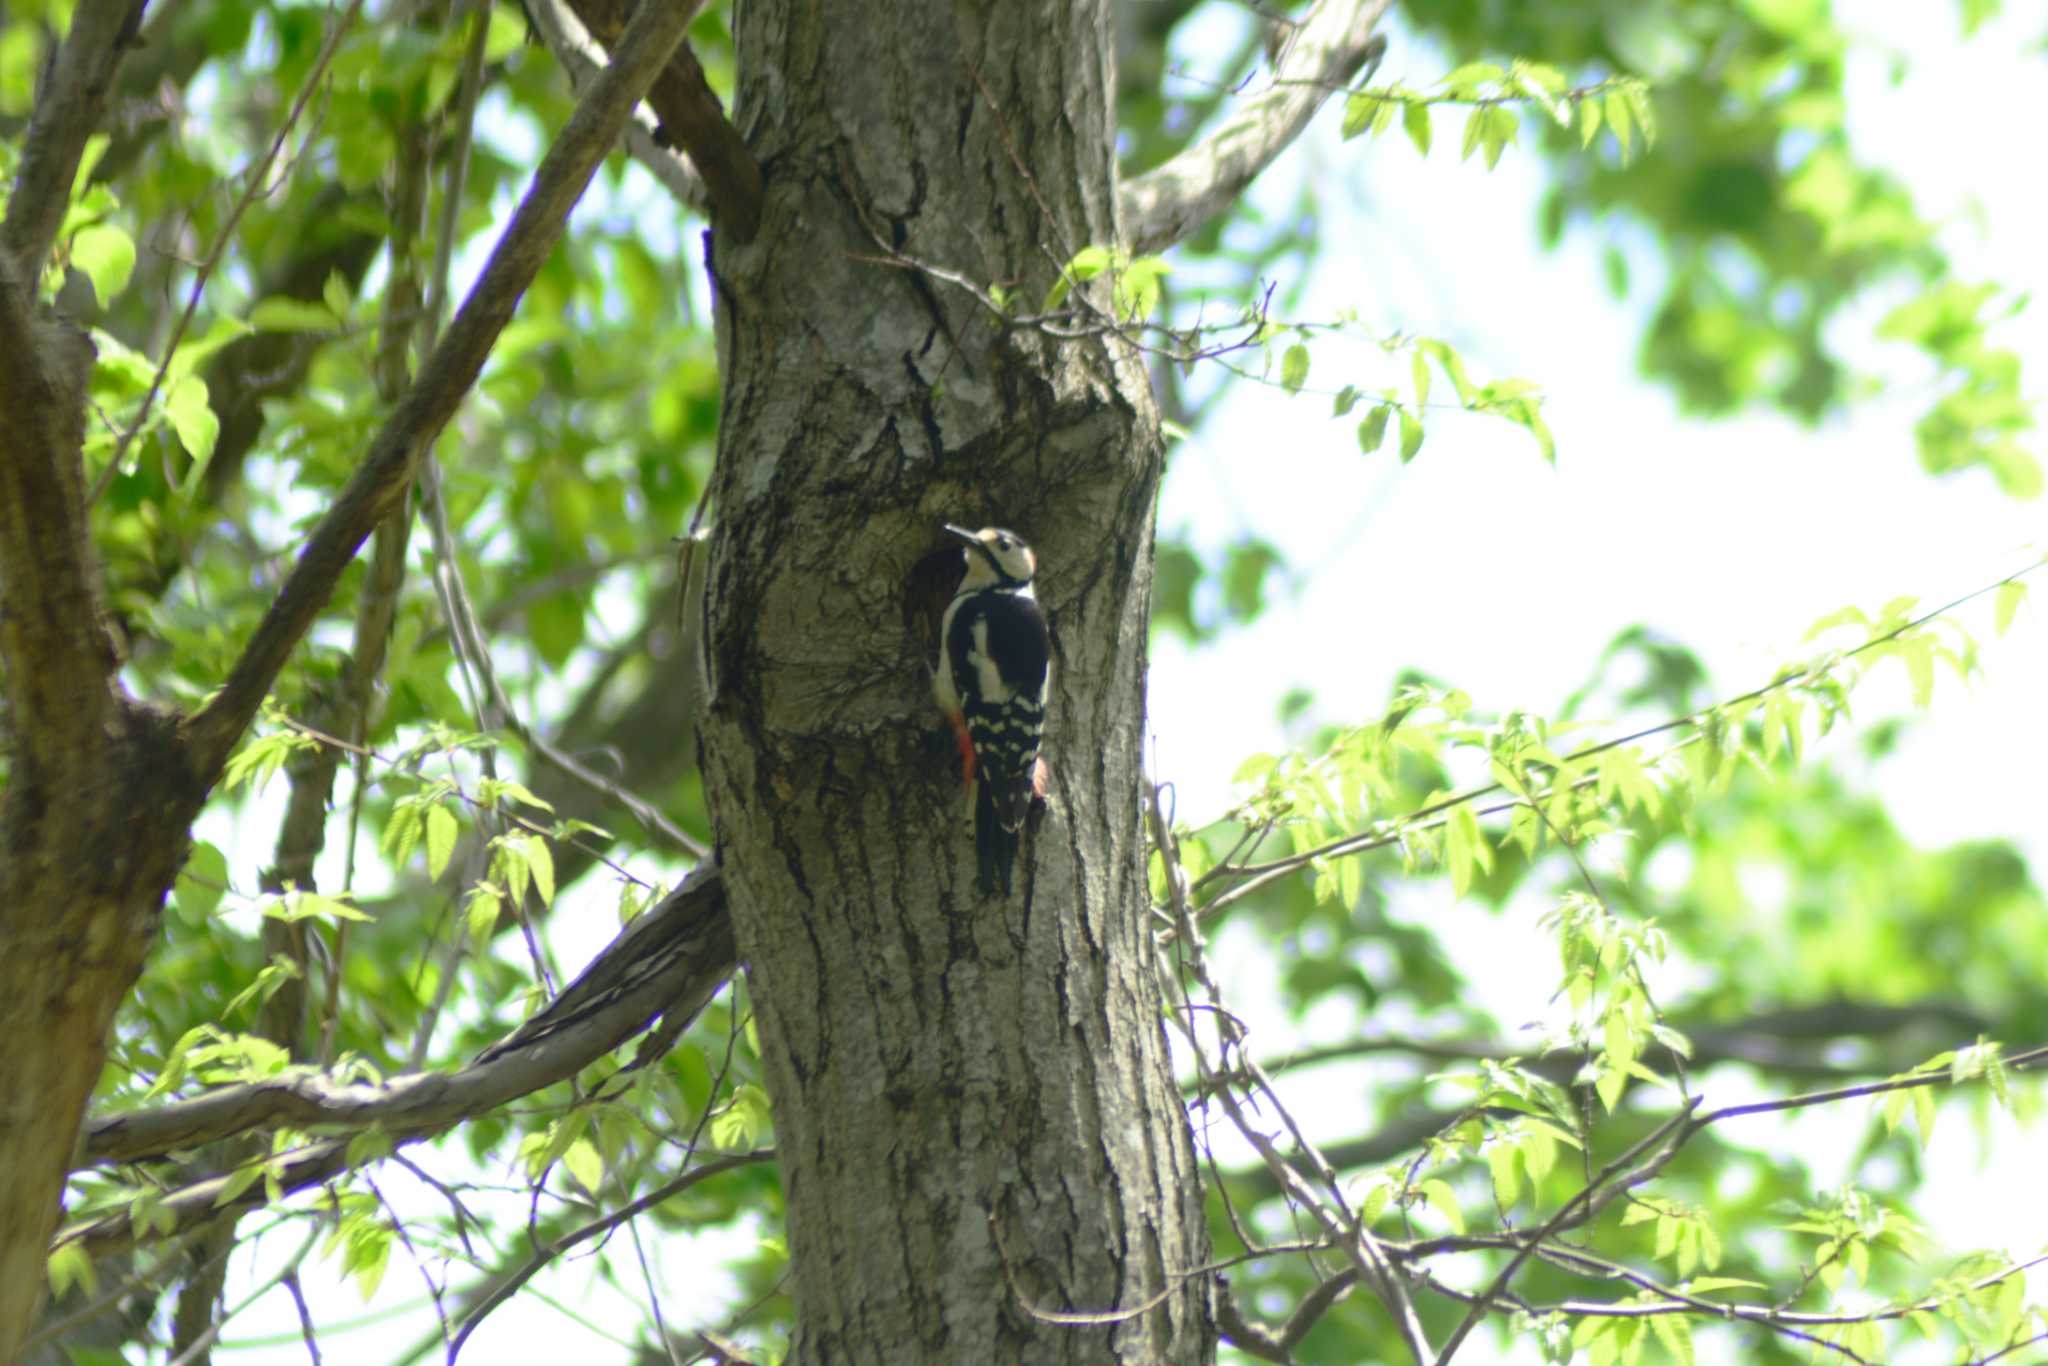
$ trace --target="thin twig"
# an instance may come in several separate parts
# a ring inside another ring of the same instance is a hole
[[[319,1240],[321,1231],[316,1225],[305,1241],[280,1269],[261,1283],[242,1300],[220,1314],[199,1337],[169,1362],[165,1366],[187,1366],[205,1357],[219,1338],[227,1323],[282,1283],[287,1276],[294,1274]]]
[[[643,5],[635,12],[611,65],[591,84],[546,155],[474,287],[408,392],[383,424],[358,469],[308,538],[296,565],[219,688],[185,723],[193,781],[209,784],[252,719],[281,669],[321,611],[365,538],[401,498],[418,457],[441,431],[474,383],[526,288],[560,239],[567,217],[645,90],[682,37],[691,11],[687,4]]]
[[[692,1169],[624,1207],[588,1223],[548,1244],[502,1282],[467,1315],[446,1353],[447,1366],[453,1366],[463,1344],[483,1319],[553,1260],[574,1247],[608,1231],[709,1178],[774,1158],[775,1150],[766,1148],[728,1156]]]
[[[122,466],[129,446],[144,426],[178,350],[202,300],[207,283],[233,239],[239,221],[256,198],[288,136],[314,96],[343,39],[364,6],[364,0],[349,0],[349,5],[333,25],[286,116],[260,160],[245,173],[246,181],[206,255],[198,265],[186,304],[163,349],[163,355],[131,424],[123,431],[87,498],[88,505],[95,504]]]
[[[316,1331],[309,1307],[303,1293],[297,1268],[289,1268],[282,1281],[291,1296],[300,1321],[302,1338],[307,1348],[312,1366],[322,1366],[322,1358],[318,1347]]]
[[[1320,859],[1335,858],[1396,844],[1405,834],[1438,826],[1446,812],[1505,790],[1500,782],[1492,782],[1453,794],[1397,818],[1376,822],[1372,829],[1337,839],[1301,853],[1259,865],[1218,865],[1194,880],[1192,891],[1198,892],[1219,879],[1232,879],[1229,890],[1202,903],[1200,913],[1205,917],[1251,890]],[[1851,649],[1827,655],[1822,662],[1786,670],[1767,684],[1705,708],[1608,740],[1585,746],[1564,758],[1570,766],[1609,751],[1688,726],[1703,727],[1719,713],[1746,705],[1781,689],[1827,675],[1834,667],[1902,637],[1972,601],[2038,571],[2048,560],[2041,560],[1951,600]],[[1499,814],[1525,805],[1520,799],[1480,809],[1479,815]],[[1697,735],[1673,747],[1675,751],[1699,742]],[[1573,786],[1583,786],[1595,779],[1590,775]]]
[[[1699,1103],[1697,1098],[1605,1166],[1594,1179],[1567,1200],[1507,1262],[1448,1337],[1436,1360],[1438,1366],[1446,1366],[1467,1336],[1485,1316],[1487,1309],[1505,1290],[1537,1246],[1564,1229],[1585,1222],[1607,1201],[1598,1194],[1612,1184],[1615,1193],[1644,1181],[1665,1166],[1697,1129],[1687,1124]]]

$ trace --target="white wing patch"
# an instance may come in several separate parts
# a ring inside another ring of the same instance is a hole
[[[988,651],[988,624],[986,616],[981,616],[972,622],[970,630],[972,643],[967,655],[967,663],[975,670],[979,684],[979,696],[985,704],[1002,705],[1011,699],[1011,690]]]

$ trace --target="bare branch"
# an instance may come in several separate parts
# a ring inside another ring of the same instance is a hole
[[[637,110],[625,130],[626,149],[687,209],[709,218],[711,206],[710,194],[702,177],[677,153],[657,138],[658,123]],[[604,66],[603,52],[565,0],[530,0],[527,10],[551,52],[568,73],[572,86],[580,91]]]
[[[318,1072],[293,1072],[257,1083],[227,1087],[155,1108],[104,1116],[89,1122],[84,1157],[94,1163],[132,1161],[213,1141],[273,1123],[361,1132],[375,1125],[394,1138],[424,1137],[565,1078],[639,1032],[658,1014],[673,1020],[696,1015],[724,983],[736,963],[723,886],[715,865],[704,865],[649,911],[631,923],[551,1005],[458,1072],[403,1075],[377,1085],[336,1083]],[[63,1233],[62,1241],[89,1235],[96,1224]]]
[[[1580,1318],[1621,1318],[1644,1319],[1677,1314],[1696,1314],[1726,1321],[1741,1321],[1802,1340],[1834,1346],[1806,1331],[1857,1323],[1882,1323],[1925,1313],[1939,1313],[1956,1302],[2048,1263],[2048,1253],[2011,1263],[1945,1293],[1851,1312],[1793,1311],[1780,1305],[1733,1303],[1679,1289],[1625,1265],[1566,1244],[1545,1242],[1539,1233],[1431,1239],[1409,1244],[1388,1243],[1390,1253],[1405,1264],[1443,1253],[1483,1249],[1528,1250],[1570,1274],[1630,1284],[1656,1298],[1640,1297],[1620,1302],[1580,1299],[1538,1305],[1506,1294],[1494,1295],[1493,1310],[1509,1307],[1537,1316],[1560,1314]],[[1480,1305],[1487,1297],[1448,1285],[1422,1272],[1421,1279],[1430,1290],[1469,1305]]]
[[[1300,1299],[1280,1329],[1272,1329],[1246,1319],[1238,1307],[1226,1281],[1218,1278],[1218,1318],[1225,1338],[1250,1355],[1281,1363],[1292,1362],[1291,1352],[1330,1308],[1344,1297],[1360,1278],[1358,1268],[1352,1266],[1341,1269],[1321,1281]]]
[[[750,241],[758,227],[763,189],[760,165],[722,108],[691,48],[685,43],[678,46],[646,95],[660,122],[655,138],[680,147],[689,157],[704,183],[715,223],[741,242]],[[567,0],[584,29],[607,48],[616,52],[631,5],[628,0]]]
[[[618,1210],[595,1219],[538,1250],[527,1264],[501,1282],[465,1319],[448,1348],[446,1360],[452,1366],[464,1342],[481,1320],[549,1263],[573,1247],[636,1217],[708,1178],[773,1158],[773,1149],[760,1149],[729,1155],[691,1169]]]
[[[1446,1366],[1464,1340],[1484,1317],[1488,1308],[1506,1291],[1514,1276],[1541,1244],[1562,1230],[1582,1225],[1621,1192],[1656,1175],[1698,1129],[1690,1122],[1699,1103],[1697,1098],[1609,1163],[1578,1192],[1566,1201],[1506,1263],[1456,1326],[1437,1357],[1437,1366]]]
[[[1184,238],[1235,201],[1247,186],[1298,137],[1327,98],[1384,48],[1384,39],[1372,33],[1391,0],[1320,0],[1287,39],[1265,91],[1242,102],[1207,136],[1160,166],[1125,183],[1119,193],[1119,216],[1128,249],[1137,254],[1156,252]]]
[[[99,129],[122,56],[138,31],[147,0],[82,0],[33,113],[0,237],[0,249],[14,258],[31,293],[61,225],[85,142]]]
[[[525,290],[561,236],[567,217],[644,92],[680,41],[694,6],[671,0],[641,6],[615,50],[615,60],[589,89],[547,154],[484,271],[405,398],[384,424],[355,475],[310,537],[297,564],[221,689],[186,724],[200,774],[216,774],[291,653],[333,593],[336,583],[368,535],[400,499],[417,462],[471,388]]]
[[[1930,999],[1895,1005],[1846,1000],[1762,1012],[1746,1020],[1723,1025],[1678,1019],[1669,1022],[1691,1042],[1690,1065],[1699,1070],[1732,1061],[1786,1076],[1828,1079],[1869,1078],[1873,1073],[1903,1071],[1945,1040],[1962,1043],[1982,1033],[2001,1035],[1996,1023],[1960,1003]],[[1562,1084],[1575,1076],[1590,1056],[1583,1048],[1547,1048],[1541,1040],[1470,1038],[1431,1038],[1380,1034],[1288,1052],[1262,1062],[1271,1075],[1368,1056],[1398,1054],[1433,1063],[1519,1060],[1524,1069]],[[1895,1063],[1866,1055],[1853,1060],[1831,1056],[1844,1041],[1874,1045],[1878,1040],[1900,1035],[1920,1052]],[[1647,1047],[1642,1057],[1654,1069],[1669,1069],[1677,1055],[1660,1042]],[[1242,1084],[1242,1076],[1225,1072],[1209,1081]]]

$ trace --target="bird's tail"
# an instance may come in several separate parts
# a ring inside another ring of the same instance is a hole
[[[1001,778],[984,770],[977,785],[975,820],[980,887],[986,894],[1011,894],[1013,869],[1031,799],[1034,794],[1034,774]]]

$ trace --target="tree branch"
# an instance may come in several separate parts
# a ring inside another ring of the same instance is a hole
[[[706,1179],[774,1157],[773,1149],[757,1149],[747,1152],[729,1155],[690,1169],[620,1209],[590,1221],[535,1251],[527,1263],[498,1284],[466,1317],[448,1346],[446,1361],[452,1364],[475,1327],[493,1310],[551,1262],[577,1245],[600,1235],[650,1210]]]
[[[70,31],[58,53],[31,120],[0,236],[0,249],[13,256],[31,294],[62,222],[86,140],[100,128],[121,58],[138,31],[147,0],[82,0],[73,16]]]
[[[205,778],[217,773],[289,656],[331,596],[336,583],[371,531],[398,502],[419,459],[471,388],[522,295],[559,239],[567,218],[639,100],[682,38],[694,6],[681,0],[642,4],[615,50],[615,60],[589,89],[536,172],[531,186],[473,289],[406,396],[380,429],[358,471],[310,537],[293,571],[222,687],[186,724],[196,767]]]
[[[657,138],[659,123],[637,111],[624,130],[627,152],[653,175],[684,208],[709,218],[712,199],[705,181],[686,160]],[[530,0],[526,9],[549,49],[568,74],[573,89],[581,91],[604,67],[603,51],[565,0]]]
[[[103,1116],[88,1122],[83,1157],[92,1164],[136,1161],[218,1140],[272,1123],[360,1132],[376,1126],[395,1138],[425,1137],[568,1077],[636,1034],[659,1014],[669,1028],[696,1015],[730,976],[737,963],[722,881],[715,866],[707,864],[690,875],[658,905],[630,923],[554,1002],[458,1072],[403,1075],[377,1085],[336,1083],[318,1072],[293,1072],[260,1082],[231,1086],[154,1108]],[[61,1241],[90,1235],[91,1225],[63,1233]]]
[[[655,138],[680,147],[701,176],[715,223],[741,242],[750,241],[758,227],[763,189],[761,168],[735,126],[730,122],[687,42],[677,47],[647,93],[648,102],[661,121]],[[616,51],[631,7],[630,0],[567,0],[580,24],[609,50]]]
[[[1243,102],[1203,139],[1161,165],[1123,184],[1119,196],[1119,216],[1127,245],[1134,254],[1155,253],[1183,239],[1236,200],[1246,187],[1297,138],[1331,93],[1346,84],[1363,65],[1384,50],[1384,39],[1372,33],[1391,0],[1320,0],[1287,38],[1265,91]]]
[[[22,754],[38,767],[58,772],[59,756],[96,738],[117,660],[103,623],[86,528],[81,459],[85,387],[91,364],[91,348],[80,333],[34,318],[34,281],[17,277],[4,252],[0,255],[0,396],[0,667],[14,711],[11,729]]]
[[[1873,1072],[1903,1070],[1948,1040],[1961,1044],[1980,1034],[2002,1035],[1997,1023],[1959,1003],[1930,999],[1894,1005],[1846,1000],[1772,1010],[1729,1024],[1669,1022],[1692,1043],[1692,1053],[1679,1059],[1660,1043],[1645,1049],[1644,1060],[1654,1068],[1669,1069],[1676,1061],[1700,1069],[1731,1061],[1787,1076],[1826,1079],[1868,1078]],[[1393,1052],[1431,1062],[1520,1060],[1525,1069],[1563,1084],[1588,1060],[1585,1049],[1545,1049],[1540,1042],[1477,1038],[1434,1039],[1393,1035],[1375,1035],[1296,1051],[1265,1060],[1263,1067],[1273,1075],[1334,1062]],[[1856,1060],[1835,1060],[1828,1055],[1835,1045],[1851,1041],[1867,1045],[1913,1031],[1905,1042],[1921,1049],[1917,1054],[1892,1060],[1865,1055]],[[1242,1083],[1240,1075],[1211,1076],[1210,1083]]]

